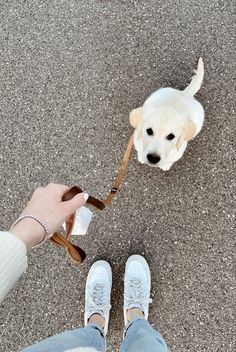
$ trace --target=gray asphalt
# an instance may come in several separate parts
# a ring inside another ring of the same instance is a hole
[[[200,55],[205,61],[205,80],[197,98],[205,106],[206,118],[203,130],[189,145],[184,157],[167,172],[140,165],[133,150],[127,173],[119,195],[113,205],[95,216],[88,233],[80,242],[88,255],[84,265],[77,267],[72,265],[61,250],[48,244],[30,253],[28,270],[0,307],[0,352],[12,352],[56,333],[83,325],[84,293],[86,276],[91,265],[96,259],[106,259],[113,267],[112,309],[108,339],[109,351],[118,351],[123,329],[123,273],[126,260],[132,254],[143,254],[150,264],[152,275],[152,293],[153,303],[150,308],[150,321],[164,336],[172,352],[234,351],[235,341],[235,285],[233,262],[235,181],[234,176],[235,142],[234,90],[235,84],[234,3],[228,0],[140,1],[62,1],[27,1],[1,1],[0,8],[0,134],[1,144],[0,175],[1,229],[7,229],[16,218],[34,188],[52,181],[69,185],[79,184],[94,196],[104,197],[112,184],[130,133],[128,118],[130,109],[140,106],[148,95],[156,89],[165,86],[185,88]]]

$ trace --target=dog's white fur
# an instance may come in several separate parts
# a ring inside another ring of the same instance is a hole
[[[163,88],[156,91],[147,99],[142,107],[132,110],[130,114],[130,123],[135,129],[134,144],[138,154],[138,159],[141,163],[145,163],[152,166],[156,166],[165,171],[170,169],[173,163],[181,158],[187,146],[187,142],[195,137],[201,130],[204,120],[204,111],[202,105],[194,99],[194,96],[200,88],[203,80],[204,72],[203,58],[199,58],[197,70],[189,85],[182,91],[171,88]],[[148,153],[160,156],[160,161],[154,165],[149,162],[147,158]],[[171,141],[166,138],[170,133],[176,137]],[[151,128],[153,131],[153,135],[148,135],[146,131]]]

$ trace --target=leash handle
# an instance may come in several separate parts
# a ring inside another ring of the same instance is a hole
[[[65,192],[62,198],[62,201],[66,201],[70,200],[76,195],[83,192],[81,188],[77,186],[74,186],[69,189],[69,190]],[[87,203],[99,209],[99,210],[103,210],[105,207],[105,206],[104,202],[94,197],[90,196],[88,197]]]
[[[71,237],[72,230],[74,226],[75,220],[76,217],[74,212],[65,222],[65,229],[66,235],[65,237],[58,233],[57,232],[53,234],[53,235],[50,239],[51,242],[56,245],[65,248],[68,255],[74,263],[79,264],[83,262],[86,257],[86,254],[83,249],[78,246],[75,245],[70,241]],[[67,201],[71,200],[74,196],[80,193],[82,193],[82,189],[76,186],[75,186],[66,191],[62,197],[62,201]]]
[[[71,242],[71,235],[74,225],[76,217],[74,212],[66,221],[65,224],[65,229],[66,235],[65,237],[58,233],[54,233],[50,240],[54,244],[61,247],[65,248],[68,255],[74,263],[79,264],[83,262],[86,257],[86,254],[83,249],[76,245]],[[84,192],[81,188],[77,186],[73,186],[67,191],[66,191],[62,197],[62,201],[68,201],[78,194]],[[105,208],[105,204],[101,201],[93,197],[89,196],[87,202],[93,206],[101,210]]]
[[[75,186],[71,187],[68,191],[66,191],[62,197],[62,201],[68,201],[72,199],[72,198],[78,194],[83,192],[81,188],[77,186]]]

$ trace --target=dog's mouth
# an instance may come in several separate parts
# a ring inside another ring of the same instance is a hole
[[[143,164],[145,164],[150,167],[154,168],[158,168],[160,166],[157,164],[152,164],[148,162],[143,162]]]

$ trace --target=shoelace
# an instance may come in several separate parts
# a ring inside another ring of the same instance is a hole
[[[152,299],[150,298],[145,298],[145,287],[141,280],[137,278],[134,278],[130,280],[129,289],[130,296],[129,297],[125,296],[128,306],[131,304],[135,303],[139,303],[140,305],[152,303]]]
[[[98,284],[95,284],[92,291],[90,292],[89,297],[89,309],[92,310],[100,311],[104,313],[105,311],[110,309],[111,307],[111,306],[106,304],[105,302],[107,301],[107,294],[104,293],[104,285],[102,284],[96,283]]]

